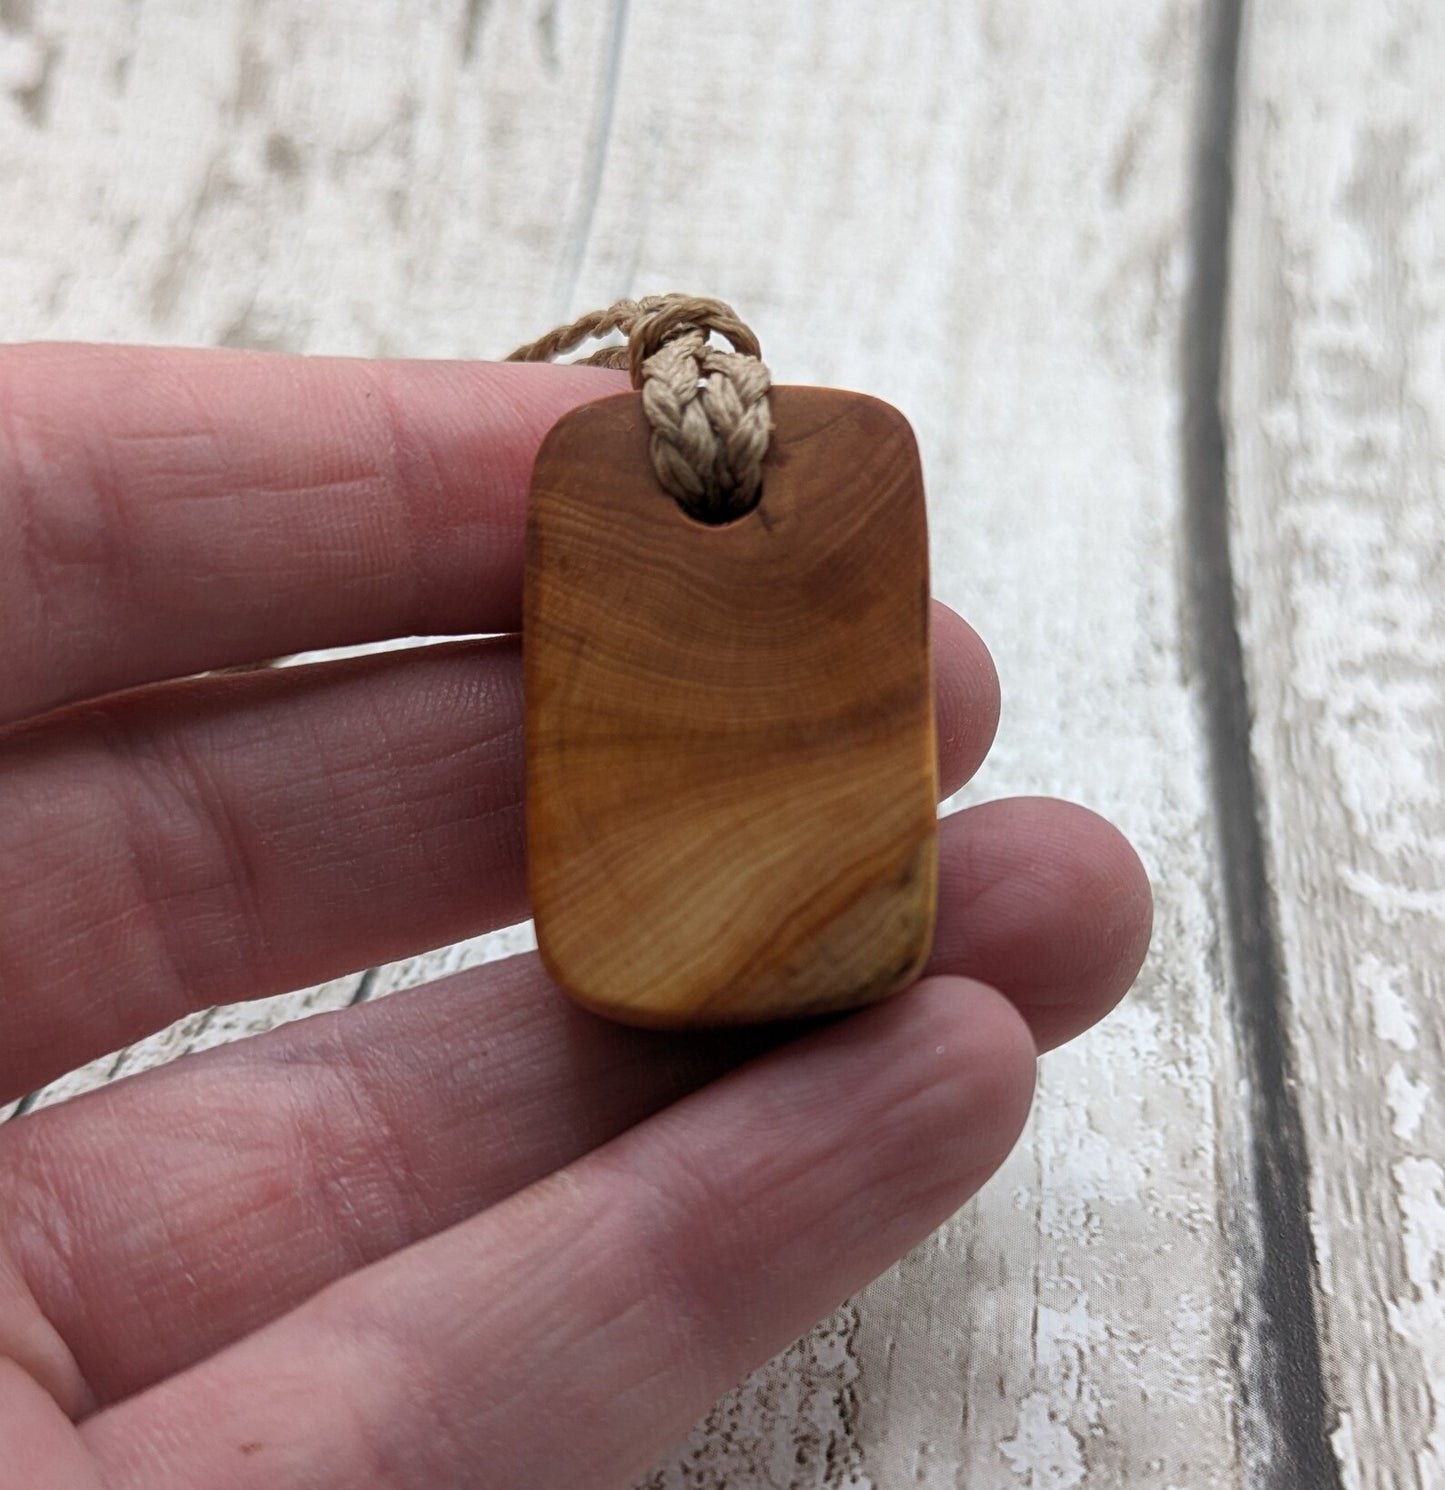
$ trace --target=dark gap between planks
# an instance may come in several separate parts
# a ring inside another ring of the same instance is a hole
[[[1329,1443],[1336,1416],[1325,1383],[1315,1302],[1316,1260],[1309,1220],[1309,1156],[1295,1090],[1297,1067],[1286,1018],[1287,1002],[1250,739],[1251,712],[1234,590],[1229,523],[1227,449],[1222,410],[1239,61],[1243,30],[1241,0],[1215,0],[1208,12],[1192,172],[1190,243],[1193,263],[1183,322],[1185,617],[1200,685],[1224,903],[1226,958],[1232,985],[1235,1038],[1248,1088],[1248,1152],[1259,1245],[1242,1281],[1253,1296],[1237,1321],[1235,1352],[1246,1415],[1260,1429],[1248,1483],[1259,1490],[1343,1490],[1339,1468]]]

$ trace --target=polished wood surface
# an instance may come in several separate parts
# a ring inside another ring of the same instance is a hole
[[[928,641],[928,571],[923,491],[914,437],[900,413],[871,398],[824,389],[783,388],[771,395],[775,422],[759,506],[722,527],[695,522],[658,485],[648,457],[648,428],[638,394],[609,398],[569,414],[549,435],[536,464],[529,512],[525,647],[529,870],[540,951],[553,977],[589,1008],[634,1023],[673,1025],[743,1022],[847,1008],[888,995],[916,976],[930,944],[936,892],[936,774]]]

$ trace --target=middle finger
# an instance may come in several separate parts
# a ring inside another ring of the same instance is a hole
[[[529,954],[350,1010],[309,1020],[143,1074],[0,1128],[0,1215],[14,1234],[19,1269],[100,1403],[136,1392],[272,1319],[343,1274],[458,1222],[571,1161],[793,1030],[777,1026],[686,1035],[632,1029],[597,1019],[561,997]],[[1148,933],[1148,892],[1132,850],[1104,821],[1066,803],[1013,799],[969,808],[942,823],[940,923],[930,973],[967,977],[1002,990],[1035,1031],[1077,1032],[1109,1009],[1138,971]]]
[[[522,712],[519,644],[508,638],[363,657],[329,664],[165,685],[74,709],[0,737],[0,773],[7,808],[0,816],[0,978],[6,1039],[0,1047],[0,1102],[201,1007],[270,995],[518,921],[526,915],[521,740]],[[993,737],[998,705],[996,677],[983,644],[951,611],[934,607],[940,765],[946,791],[976,770]]]

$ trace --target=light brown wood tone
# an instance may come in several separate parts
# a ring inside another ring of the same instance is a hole
[[[551,431],[536,462],[529,516],[525,629],[529,865],[539,947],[551,975],[583,1005],[626,1022],[669,1026],[757,1021],[853,1007],[893,993],[917,975],[930,945],[936,898],[936,769],[929,642],[926,519],[916,443],[902,415],[872,398],[824,389],[784,388],[771,395],[775,423],[759,506],[722,527],[695,522],[659,486],[648,458],[648,426],[638,394],[605,399],[570,414]]]

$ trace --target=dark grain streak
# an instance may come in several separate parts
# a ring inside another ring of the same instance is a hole
[[[233,114],[237,120],[264,114],[271,89],[271,67],[253,43],[249,41],[242,42],[232,103]]]
[[[545,70],[554,77],[560,69],[560,54],[557,30],[557,9],[556,0],[550,0],[538,12],[535,22],[535,28],[541,57]]]
[[[288,352],[296,350],[287,336],[266,329],[263,323],[258,323],[255,313],[254,296],[241,312],[220,331],[216,339],[218,345],[229,348],[259,351]]]
[[[460,53],[463,64],[468,64],[473,60],[479,48],[480,38],[486,23],[487,14],[490,8],[490,0],[467,0],[460,33]]]
[[[230,193],[231,189],[219,156],[209,164],[199,188],[171,239],[170,245],[150,286],[149,309],[154,324],[164,325],[176,308],[194,267],[192,251],[198,229],[210,210]]]
[[[573,310],[583,263],[595,224],[620,85],[621,67],[627,28],[629,0],[613,0],[600,88],[588,143],[579,211],[562,253],[563,268],[559,279],[562,289],[556,312],[557,320],[565,319]]]
[[[348,1001],[348,1006],[354,1006],[369,1000],[372,996],[380,970],[376,967],[372,967],[365,970],[361,975]]]
[[[291,137],[281,131],[273,131],[267,136],[264,155],[267,168],[273,175],[292,181],[301,174],[303,163],[300,151]]]
[[[48,120],[51,82],[61,53],[59,45],[47,38],[43,38],[38,42],[41,52],[41,63],[39,75],[35,82],[26,87],[13,89],[12,94],[30,123],[38,128],[43,127]]]

